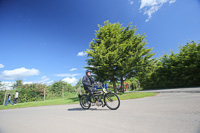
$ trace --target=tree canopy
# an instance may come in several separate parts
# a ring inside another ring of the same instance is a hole
[[[151,75],[146,79],[143,85],[145,89],[156,88],[168,88],[187,87],[200,86],[200,43],[196,44],[193,40],[190,44],[189,42],[185,45],[179,48],[179,53],[174,53],[172,50],[171,55],[166,54],[161,57],[155,66],[155,68]]]
[[[95,32],[96,38],[91,41],[89,49],[85,52],[88,53],[88,57],[87,61],[88,67],[85,68],[92,70],[95,75],[97,80],[103,81],[109,80],[113,82],[114,89],[116,86],[115,84],[117,80],[120,80],[123,87],[124,79],[129,78],[136,76],[140,72],[147,73],[149,68],[154,60],[152,57],[155,53],[152,53],[152,49],[145,47],[146,43],[145,36],[143,33],[142,35],[136,34],[137,29],[135,25],[134,27],[130,24],[126,27],[122,27],[122,24],[118,23],[113,24],[108,21],[105,21],[103,26],[98,25],[99,30]]]

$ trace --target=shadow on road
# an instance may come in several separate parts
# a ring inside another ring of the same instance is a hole
[[[197,133],[200,133],[200,122],[199,125],[197,129]]]
[[[68,109],[68,111],[108,111],[110,109],[103,109],[91,108],[87,110],[85,110],[81,108],[70,108],[72,109]]]
[[[70,108],[72,109],[68,109],[68,111],[86,111],[84,109],[80,108]]]

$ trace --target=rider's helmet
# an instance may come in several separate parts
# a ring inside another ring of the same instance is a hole
[[[86,76],[88,72],[91,72],[91,70],[86,70]]]

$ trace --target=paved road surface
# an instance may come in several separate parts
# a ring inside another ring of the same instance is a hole
[[[187,88],[185,89],[180,89],[158,90],[157,91],[159,94],[157,96],[138,99],[132,100],[125,100],[121,101],[121,105],[119,109],[115,111],[111,111],[106,107],[102,108],[102,107],[93,106],[90,110],[82,110],[78,104],[70,105],[63,105],[40,107],[36,107],[17,109],[4,110],[0,110],[0,133],[200,133],[200,88]]]

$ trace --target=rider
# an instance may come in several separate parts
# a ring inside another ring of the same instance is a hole
[[[92,102],[91,101],[91,97],[94,91],[95,93],[96,89],[96,87],[95,89],[92,85],[94,82],[94,80],[91,76],[91,71],[90,70],[86,70],[86,75],[83,77],[82,82],[83,86],[84,84],[84,90],[88,92],[89,94],[89,96],[87,98],[88,103]]]

